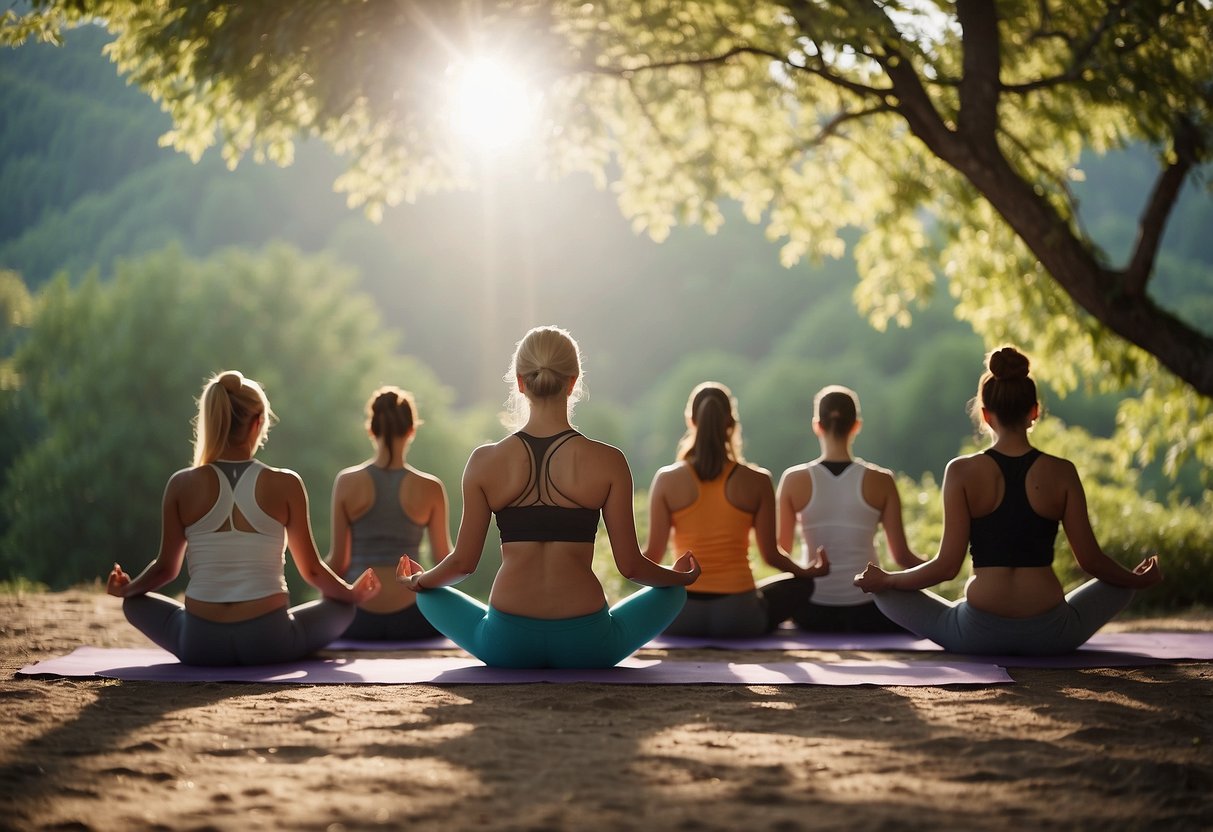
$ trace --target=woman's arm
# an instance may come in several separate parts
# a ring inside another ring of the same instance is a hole
[[[180,471],[168,480],[162,500],[162,533],[160,547],[156,558],[134,579],[124,572],[119,564],[115,563],[107,579],[107,592],[118,597],[128,597],[142,594],[159,589],[177,577],[183,562],[186,546],[185,528],[180,518],[178,502],[181,489],[185,487],[184,476],[187,471]]]
[[[676,560],[672,569],[662,566],[647,557],[640,549],[635,527],[633,504],[633,480],[625,458],[620,450],[607,446],[604,452],[604,460],[610,484],[608,494],[602,512],[616,565],[622,575],[635,583],[651,586],[686,586],[699,577],[700,567],[689,551]]]
[[[854,584],[866,592],[881,592],[889,589],[906,590],[923,589],[954,578],[960,571],[968,546],[970,518],[964,482],[965,478],[963,468],[964,458],[951,460],[946,470],[942,487],[944,510],[944,531],[938,552],[932,559],[905,571],[889,573],[871,562],[862,574],[856,576]]]
[[[449,503],[443,482],[433,477],[431,489],[433,493],[426,529],[427,536],[433,561],[437,563],[446,557],[451,550],[449,523]]]
[[[483,485],[485,478],[492,473],[491,446],[483,446],[473,451],[465,468],[462,480],[463,509],[455,546],[445,557],[439,558],[435,549],[436,564],[427,571],[406,555],[400,559],[396,573],[398,581],[405,584],[414,591],[422,591],[457,583],[473,573],[477,567],[482,554],[492,513],[491,507]],[[437,546],[436,537],[430,539]]]
[[[803,505],[796,505],[797,480],[801,478],[794,468],[784,472],[779,483],[777,495],[777,539],[779,547],[785,552],[791,552],[794,545],[797,516]]]
[[[780,571],[790,573],[798,577],[809,578],[828,574],[829,570],[828,558],[823,547],[818,548],[813,559],[807,567],[800,566],[787,555],[786,548],[776,541],[776,503],[774,487],[770,475],[766,472],[752,469],[756,475],[757,491],[759,498],[758,506],[753,516],[753,526],[756,542],[760,555],[767,564]]]
[[[286,470],[265,472],[276,478],[275,490],[280,489],[286,503],[287,511],[286,533],[288,546],[295,564],[304,580],[321,592],[324,597],[347,603],[359,604],[377,594],[381,587],[378,578],[372,569],[365,570],[352,585],[348,583],[332,570],[319,556],[310,524],[308,497],[303,483],[297,472]]]
[[[330,548],[327,560],[328,565],[337,575],[344,575],[350,567],[351,553],[351,528],[349,515],[346,507],[349,479],[343,471],[334,479],[331,502],[331,529]]]
[[[1155,555],[1145,559],[1132,570],[1126,569],[1103,552],[1091,527],[1083,485],[1075,467],[1067,460],[1060,460],[1062,481],[1065,494],[1065,503],[1062,519],[1063,528],[1076,560],[1081,568],[1094,577],[1113,585],[1137,589],[1149,587],[1162,580],[1162,574]]]
[[[658,471],[654,476],[649,493],[649,525],[648,542],[644,549],[644,556],[655,563],[661,564],[666,555],[672,524],[671,513],[668,502],[666,484],[669,478],[663,475],[663,471]]]
[[[901,502],[895,479],[890,474],[883,471],[870,471],[877,477],[883,500],[881,512],[881,524],[884,530],[889,552],[895,562],[904,569],[911,569],[927,562],[910,549],[904,529]]]

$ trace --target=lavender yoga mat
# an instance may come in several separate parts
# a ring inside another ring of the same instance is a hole
[[[553,683],[654,684],[827,685],[937,686],[944,685],[987,685],[1013,682],[1003,668],[971,662],[887,662],[853,661],[824,663],[782,662],[756,664],[629,659],[614,668],[577,670],[565,669],[520,670],[489,668],[472,658],[319,658],[278,665],[214,668],[185,666],[160,648],[79,648],[69,655],[25,666],[17,674],[115,678],[126,680],[173,682],[233,682],[301,684],[395,684],[418,683],[444,684]]]
[[[1140,666],[1175,660],[1213,660],[1213,633],[1173,632],[1139,632],[1135,633],[1098,633],[1079,651],[1059,656],[966,656],[947,654],[950,658],[963,659],[1014,667],[1086,668],[1097,667]],[[943,649],[931,641],[908,634],[855,634],[809,633],[787,628],[763,637],[734,639],[699,637],[660,636],[645,644],[646,648],[675,650],[680,649],[709,648],[741,650],[903,651],[943,653]],[[369,651],[456,649],[454,644],[442,638],[420,641],[378,642],[339,641],[331,644],[328,650]]]

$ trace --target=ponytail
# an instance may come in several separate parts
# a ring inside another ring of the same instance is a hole
[[[256,381],[244,377],[239,371],[230,370],[217,373],[206,381],[198,401],[198,412],[194,421],[194,444],[193,463],[195,467],[208,464],[218,459],[227,444],[241,436],[258,416],[264,416],[259,434],[255,439],[252,450],[257,451],[264,443],[274,416],[264,391]]]
[[[719,477],[727,460],[741,461],[740,444],[740,427],[731,393],[727,387],[717,382],[703,382],[693,390],[687,404],[686,413],[688,428],[678,447],[677,458],[688,461],[701,481],[710,481]]]

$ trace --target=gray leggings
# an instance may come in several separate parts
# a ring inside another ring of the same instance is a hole
[[[884,615],[913,633],[932,640],[951,652],[1004,655],[1047,655],[1071,652],[1081,646],[1100,628],[1124,608],[1135,594],[1133,590],[1092,579],[1066,595],[1065,600],[1044,614],[1027,618],[1007,618],[973,608],[966,601],[952,602],[928,591],[905,591],[891,590],[875,594],[875,602]]]
[[[680,613],[664,631],[665,635],[728,638],[756,637],[770,632],[791,615],[796,608],[812,595],[814,580],[782,576],[782,580],[763,583],[757,590],[726,594],[688,593],[687,600]]]
[[[233,623],[214,622],[192,615],[177,601],[156,592],[124,598],[123,609],[128,621],[159,646],[172,653],[184,664],[210,666],[257,665],[292,661],[305,657],[341,636],[354,618],[356,606],[327,599],[316,600],[287,609],[282,608],[252,619]]]

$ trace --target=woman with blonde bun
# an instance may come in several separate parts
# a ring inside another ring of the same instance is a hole
[[[777,542],[775,493],[770,472],[746,462],[741,454],[741,425],[732,393],[724,384],[708,381],[695,386],[688,398],[685,413],[687,431],[677,449],[678,462],[658,470],[650,488],[650,526],[646,557],[661,563],[672,533],[675,550],[694,550],[703,570],[698,580],[689,586],[687,604],[665,632],[671,635],[723,637],[753,637],[772,631],[812,594],[815,580],[831,569],[823,549],[815,552],[814,558],[803,566],[791,560]],[[787,580],[768,584],[779,588],[767,593],[768,583],[756,584],[748,557],[752,533],[763,561],[782,572]]]
[[[311,530],[307,494],[300,477],[293,471],[268,467],[253,457],[264,443],[274,415],[261,385],[235,371],[224,371],[207,380],[199,400],[193,466],[177,472],[169,480],[163,497],[161,546],[157,557],[134,579],[115,563],[108,577],[107,592],[123,599],[123,610],[130,623],[186,664],[216,666],[265,664],[299,659],[337,639],[355,616],[355,605],[374,597],[380,588],[379,578],[369,568],[351,585],[340,578],[320,559]],[[283,568],[287,544],[301,576],[325,597],[290,608]],[[184,604],[154,592],[177,577],[184,561],[190,571]]]
[[[1037,450],[1029,443],[1028,430],[1040,414],[1035,383],[1029,373],[1029,359],[1008,345],[991,353],[970,410],[994,440],[986,451],[954,459],[948,464],[943,482],[944,530],[938,553],[932,560],[903,572],[889,574],[872,563],[854,580],[857,586],[873,595],[881,612],[904,627],[955,652],[1034,655],[1066,653],[1079,647],[1128,604],[1136,591],[1156,584],[1163,579],[1156,556],[1149,557],[1129,571],[1103,553],[1091,528],[1084,489],[1073,463]],[[1079,565],[1093,578],[1066,595],[1051,566],[1059,523]],[[954,604],[925,589],[956,576],[968,549],[973,559],[973,575],[965,587],[965,599]]]
[[[662,631],[684,606],[687,585],[699,576],[699,566],[688,551],[669,569],[646,559],[639,547],[634,523],[632,475],[624,455],[616,448],[583,436],[570,425],[571,408],[582,392],[582,374],[578,345],[567,332],[553,326],[531,329],[518,344],[506,379],[511,389],[511,411],[518,430],[497,443],[477,447],[468,460],[463,477],[463,514],[453,552],[428,571],[406,556],[400,560],[397,576],[417,593],[420,610],[438,630],[489,666],[524,668],[551,667],[585,668],[613,666]],[[623,577],[647,587],[609,608],[602,587],[591,567],[600,515],[608,533],[615,562]],[[501,566],[494,580],[488,606],[450,587],[476,570],[493,515],[501,536]]]
[[[408,464],[407,455],[421,421],[412,394],[397,387],[386,386],[374,391],[366,405],[366,429],[376,450],[374,456],[364,463],[341,471],[334,481],[332,500],[332,539],[328,561],[333,570],[348,580],[369,567],[384,581],[382,592],[360,605],[344,638],[373,641],[424,639],[440,635],[418,610],[415,593],[394,580],[395,569],[402,553],[419,560],[422,537],[428,534],[430,550],[438,558],[450,550],[447,496],[441,480]]]

